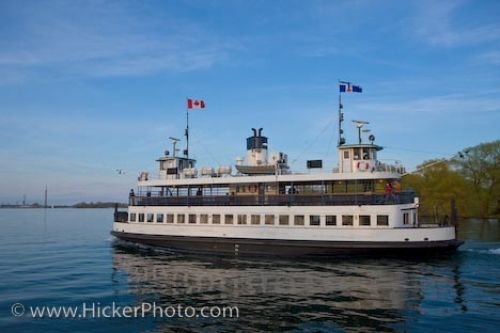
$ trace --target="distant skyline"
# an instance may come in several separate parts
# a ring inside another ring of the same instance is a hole
[[[343,95],[347,142],[356,142],[357,134],[351,120],[362,119],[370,122],[369,128],[384,149],[379,156],[382,160],[399,160],[410,170],[425,160],[452,156],[461,149],[500,138],[500,4],[496,1],[184,1],[3,1],[0,5],[0,204],[21,202],[25,194],[28,202],[43,203],[44,191],[48,185],[49,204],[69,204],[81,201],[126,201],[129,189],[134,187],[140,171],[158,172],[155,160],[170,148],[169,135],[184,139],[186,97],[204,99],[207,108],[190,113],[190,154],[198,160],[198,166],[234,165],[235,157],[245,155],[245,141],[253,127],[264,127],[263,134],[269,137],[269,150],[287,152],[294,171],[304,171],[306,159],[323,159],[328,170],[336,166],[338,79],[347,80],[363,87],[363,93]]]

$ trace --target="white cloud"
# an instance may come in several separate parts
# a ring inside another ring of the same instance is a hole
[[[462,27],[458,27],[458,23],[454,22],[455,15],[460,9],[464,10],[465,1],[421,1],[417,16],[413,20],[415,31],[418,37],[430,44],[435,46],[450,47],[477,44],[500,39],[500,25],[496,24],[486,24],[474,26]]]
[[[209,68],[226,59],[229,50],[237,47],[236,42],[227,40],[223,41],[213,33],[193,22],[184,21],[166,13],[162,13],[162,19],[140,19],[139,8],[132,8],[128,5],[119,6],[105,2],[98,4],[68,2],[66,3],[33,4],[27,8],[14,5],[9,9],[15,20],[10,29],[0,33],[0,70],[4,71],[8,70],[17,73],[9,78],[1,79],[4,84],[13,81],[12,78],[26,78],[28,74],[35,75],[47,69],[59,75],[110,76],[148,74],[165,71],[183,72]],[[17,38],[8,37],[15,33]]]

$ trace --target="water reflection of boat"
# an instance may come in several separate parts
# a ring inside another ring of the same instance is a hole
[[[418,271],[400,267],[397,261],[380,262],[374,259],[338,260],[334,262],[318,261],[309,262],[303,261],[276,260],[270,261],[260,260],[217,258],[192,258],[178,255],[150,254],[117,246],[113,254],[113,267],[115,272],[126,272],[130,290],[140,299],[154,299],[165,304],[183,304],[192,306],[235,305],[240,308],[241,316],[250,330],[266,325],[268,331],[305,328],[306,323],[311,320],[327,323],[346,329],[374,328],[378,331],[392,331],[391,326],[404,324],[408,319],[401,313],[418,310],[422,295],[420,281],[416,275]]]

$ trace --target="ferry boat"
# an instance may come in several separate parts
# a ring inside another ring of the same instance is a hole
[[[171,155],[168,151],[158,159],[159,172],[154,178],[147,172],[140,173],[136,191],[130,190],[128,212],[115,211],[112,235],[123,240],[171,249],[175,251],[237,255],[325,256],[342,254],[409,253],[453,251],[463,243],[456,238],[456,224],[452,217],[447,224],[428,225],[420,223],[418,212],[419,200],[415,193],[401,188],[401,178],[405,171],[401,164],[390,165],[379,161],[378,155],[384,148],[374,143],[375,137],[371,134],[367,142],[362,142],[362,127],[368,122],[354,121],[358,130],[358,143],[346,144],[342,128],[343,115],[341,101],[339,96],[339,122],[338,167],[324,172],[322,160],[307,160],[308,172],[296,173],[289,168],[287,153],[268,153],[268,138],[262,134],[263,128],[252,129],[252,133],[246,140],[246,156],[236,160],[235,170],[230,166],[196,168],[196,161],[189,157],[187,148],[182,156],[176,156],[175,144],[180,140],[172,137],[174,148]],[[187,142],[189,124],[186,129]]]

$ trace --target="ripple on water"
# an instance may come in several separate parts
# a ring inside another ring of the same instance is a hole
[[[122,305],[137,305],[141,302],[155,302],[159,305],[208,306],[238,306],[241,318],[188,319],[184,318],[162,319],[148,317],[139,319],[51,320],[17,320],[7,314],[0,318],[0,331],[38,332],[42,331],[107,332],[171,332],[194,331],[203,332],[236,331],[259,332],[265,331],[344,332],[445,331],[451,329],[455,332],[495,331],[500,320],[500,255],[500,239],[492,239],[491,232],[487,241],[468,241],[456,255],[404,260],[395,258],[335,258],[315,260],[209,257],[186,256],[155,248],[127,246],[109,239],[111,210],[52,210],[45,215],[39,212],[15,211],[0,211],[0,309],[8,309],[13,302],[21,301],[27,304],[58,305],[75,305],[85,301],[105,305],[116,302]]]

